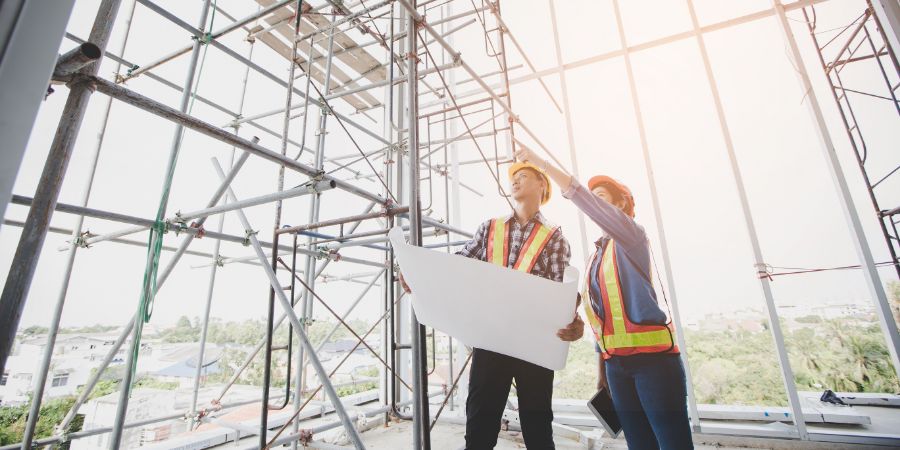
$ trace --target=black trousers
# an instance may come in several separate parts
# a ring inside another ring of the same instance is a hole
[[[467,416],[465,440],[467,450],[486,450],[493,449],[497,442],[503,412],[505,408],[513,379],[516,383],[519,403],[519,416],[525,443],[528,450],[554,450],[551,424],[553,419],[551,406],[554,372],[546,368],[512,357],[477,348],[473,352],[466,409]]]

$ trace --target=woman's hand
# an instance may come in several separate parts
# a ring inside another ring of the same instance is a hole
[[[605,363],[601,356],[600,358],[599,356],[598,376],[597,391],[604,389],[610,390],[609,389],[608,381],[606,376]]]
[[[597,390],[599,391],[604,389],[609,390],[609,386],[606,378],[605,375],[604,375],[599,378],[597,385]]]
[[[580,317],[576,314],[574,319],[564,328],[558,330],[557,335],[561,340],[568,342],[574,341],[579,339],[583,336],[584,328],[584,323]]]
[[[516,150],[514,154],[517,160],[522,161],[527,161],[545,171],[549,178],[553,180],[561,189],[566,190],[571,186],[573,179],[568,173],[552,164],[548,163],[548,161],[536,155],[534,151],[517,139],[513,138],[516,145]]]
[[[514,154],[516,159],[520,161],[526,161],[530,162],[535,165],[542,168],[546,167],[546,163],[543,159],[536,155],[532,149],[523,144],[517,139],[513,138],[516,145],[516,150]]]

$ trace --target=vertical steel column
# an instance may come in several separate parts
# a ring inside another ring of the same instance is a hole
[[[448,224],[456,227],[460,227],[459,170],[458,147],[455,141],[444,145],[444,163],[450,165],[450,177],[445,176],[445,188],[446,212]],[[458,343],[454,355],[453,336],[448,336],[449,343],[448,354],[448,361],[450,378],[447,383],[453,386],[454,366],[462,367],[467,356],[464,344]],[[449,32],[451,28],[449,21],[443,20],[453,16],[453,2],[447,2],[444,6],[441,19],[441,32],[452,47],[454,43],[454,35]],[[458,393],[462,398],[467,392],[468,374],[460,374],[460,382],[456,384],[462,387],[455,392],[451,392],[449,407],[452,412],[456,407],[455,397]],[[447,120],[447,112],[443,112],[443,130],[442,139],[446,141],[457,134],[455,120]],[[456,95],[456,70],[448,70],[444,75],[446,80],[448,97]],[[446,48],[441,47],[442,63],[446,64],[450,55]],[[443,106],[444,111],[452,107],[452,102],[446,101]],[[451,234],[447,232],[447,243],[451,241]]]
[[[462,224],[462,214],[460,186],[459,142],[455,139],[448,144],[450,156],[450,190],[447,194],[451,199],[451,206],[449,216],[449,224],[459,228]],[[465,372],[460,375],[457,392],[463,406],[465,404],[468,393],[468,382],[469,372]],[[468,353],[465,346],[461,344],[457,346],[456,355],[451,355],[451,358],[456,358],[456,363],[459,367],[463,367],[468,357]],[[451,70],[446,73],[448,88],[456,96],[456,70]],[[447,133],[452,137],[457,136],[457,124],[455,120],[450,120],[448,126]],[[453,17],[453,2],[447,2],[445,17]],[[447,37],[448,44],[452,49],[456,39],[452,34]],[[448,109],[452,107],[452,102],[446,101],[443,109]],[[449,53],[447,49],[442,47],[442,51]],[[451,411],[455,405],[451,402]],[[443,138],[448,139],[447,134]]]
[[[408,162],[410,245],[422,246],[420,190],[419,175],[418,96],[418,22],[410,12],[407,27],[407,58],[408,118]],[[430,418],[427,392],[428,386],[426,369],[427,359],[426,328],[418,322],[414,310],[411,317],[413,358],[414,432],[414,449],[430,450],[431,446],[430,439]],[[414,11],[418,0],[412,0],[411,5]]]
[[[896,374],[900,379],[900,336],[881,280],[879,275],[860,220],[832,140],[797,44],[789,25],[783,4],[778,0],[772,0],[785,42],[788,46],[803,91],[806,95],[806,102],[817,133],[826,162],[829,167],[841,205],[850,230],[854,238],[855,247],[860,260],[865,281],[875,304],[881,326]]]
[[[0,371],[4,370],[6,360],[11,350],[40,254],[50,223],[86,109],[93,91],[86,83],[75,83],[70,86],[70,91],[64,108],[40,179],[11,264],[9,274],[0,299]],[[104,0],[100,5],[88,41],[96,45],[101,51],[105,50],[121,0]],[[102,62],[99,60],[81,69],[78,73],[96,75]],[[2,198],[4,206],[9,198]]]
[[[322,97],[322,104],[320,109],[319,126],[316,132],[317,136],[314,167],[319,171],[323,170],[324,162],[325,141],[327,133],[327,117],[331,112]],[[329,33],[325,74],[325,79],[322,91],[322,96],[327,96],[330,90],[333,59],[334,32]],[[298,352],[297,362],[296,391],[301,394],[304,388],[305,366],[305,349],[301,346]],[[304,327],[313,314],[313,303],[309,290],[304,289],[301,301],[302,311],[301,317],[304,321]],[[315,274],[317,259],[311,256],[306,256],[305,265],[305,282],[310,288],[314,288],[316,278]],[[321,203],[320,193],[317,193],[311,197],[311,203],[308,218],[308,223],[318,222]],[[299,409],[302,403],[302,396],[298,394],[294,399],[295,412]],[[293,432],[299,431],[299,419],[293,422]],[[311,247],[316,238],[307,237],[307,246]],[[314,70],[310,64],[308,76]],[[296,449],[296,443],[292,443],[292,449]]]
[[[382,310],[391,312],[383,319],[381,334],[382,338],[383,359],[389,363],[390,367],[379,367],[381,388],[380,395],[385,404],[389,406],[389,410],[384,416],[385,423],[389,422],[391,414],[396,404],[393,386],[397,376],[391,374],[391,370],[396,374],[400,373],[395,363],[396,359],[395,342],[393,330],[394,293],[395,281],[394,283],[393,254],[389,247],[384,252],[384,257],[388,267],[383,274],[382,297]],[[389,198],[388,188],[393,184],[391,162],[394,153],[393,110],[394,92],[394,55],[395,5],[390,4],[389,21],[384,52],[387,63],[387,78],[389,82],[384,88],[384,102],[382,130],[384,136],[389,143],[383,155],[384,178],[386,186],[383,190],[384,198]],[[393,218],[387,217],[385,223],[390,225]]]
[[[701,56],[708,85],[712,96],[721,133],[737,185],[742,207],[742,212],[746,219],[755,257],[758,264],[763,262],[761,251],[752,218],[743,182],[743,177],[739,168],[732,138],[715,77],[703,36],[692,0],[686,0],[691,18],[693,29]],[[805,434],[805,421],[802,415],[802,409],[796,392],[796,388],[787,353],[784,349],[783,339],[768,279],[761,279],[771,321],[777,324],[778,328],[777,334],[773,329],[773,335],[779,348],[779,355],[783,377],[787,391],[794,390],[794,395],[789,395],[794,415],[794,420],[798,427],[801,437]],[[774,312],[775,320],[771,319]]]
[[[57,55],[66,25],[74,5],[74,0],[50,2],[27,2],[23,0],[7,0],[0,3],[0,105],[4,105],[0,113],[0,134],[4,139],[4,148],[0,155],[0,218],[5,217],[5,211],[11,196],[15,181],[40,105],[47,92],[47,87],[57,61]],[[4,367],[5,355],[0,362],[0,370]]]
[[[784,351],[782,334],[770,286],[768,280],[760,279],[769,317],[770,324],[778,353],[783,380],[786,390],[790,393],[794,382],[787,355]],[[740,199],[745,222],[757,264],[763,260],[755,228],[747,199],[739,166],[733,152],[729,146],[729,155],[732,169]],[[789,396],[789,401],[793,414],[793,418],[801,439],[806,439],[806,429],[799,403],[796,397],[796,389],[793,389],[794,397]],[[639,106],[631,63],[629,54],[626,52],[624,56],[636,111],[639,111]],[[645,133],[642,121],[639,118],[638,125],[641,133],[642,145],[645,149],[645,157],[649,162]],[[618,22],[620,29],[620,36],[624,37],[618,3],[614,0]],[[650,169],[647,174],[653,179]]]
[[[274,287],[270,286],[269,290],[266,329],[265,359],[262,391],[261,414],[259,436],[259,442],[260,448],[264,448],[267,442],[269,398],[272,356],[272,342],[274,334],[274,314],[275,296]],[[291,114],[290,113],[295,79],[297,52],[299,42],[294,38],[291,47],[286,94],[285,99],[285,110],[283,116],[281,147],[281,155],[286,156],[288,146]],[[278,244],[280,235],[276,232],[281,225],[282,211],[282,200],[275,201],[275,210],[273,230],[273,248],[271,262],[272,273],[278,272]],[[292,28],[296,36],[299,30],[299,25],[302,19],[302,0],[297,0],[296,9]],[[277,176],[276,191],[281,192],[284,186],[285,166],[281,165],[278,169]],[[302,386],[297,386],[296,402],[302,394]],[[286,364],[291,365],[289,359]],[[298,371],[302,370],[298,365]],[[285,402],[290,401],[286,397]],[[289,340],[293,339],[288,335]]]
[[[570,158],[572,165],[572,174],[576,179],[580,178],[579,168],[573,129],[572,123],[571,110],[568,93],[567,79],[565,70],[560,70],[559,75],[561,86],[563,101],[563,110],[566,124],[567,136],[567,140],[570,151]],[[561,47],[558,30],[558,23],[555,8],[556,0],[550,0],[549,4],[551,13],[551,21],[554,35],[555,51],[557,66],[563,67],[563,59],[561,53]],[[587,237],[585,217],[584,213],[579,210],[578,215],[580,237],[583,244],[584,259],[587,259],[591,254],[590,247],[590,242]]]
[[[213,263],[210,267],[209,280],[207,291],[207,296],[202,324],[200,347],[198,357],[198,363],[194,378],[190,416],[191,420],[191,429],[193,429],[197,407],[198,394],[200,383],[202,363],[205,355],[205,348],[207,339],[209,319],[214,291],[220,253],[221,241],[217,239],[214,244],[213,255]],[[250,69],[247,65],[242,81],[241,95],[239,101],[237,112],[238,116],[242,114],[246,96]],[[221,233],[224,225],[225,213],[219,215],[216,227],[216,232]],[[252,60],[255,40],[249,40],[248,60]],[[233,171],[234,166],[236,147],[232,147],[229,166]],[[239,125],[235,125],[235,135],[239,130]],[[273,244],[273,254],[276,250],[277,244]],[[227,198],[221,202],[227,204]]]
[[[395,146],[390,148],[391,161],[387,168],[387,174],[394,183],[394,193],[400,204],[410,204],[407,194],[404,176],[405,172],[403,164],[405,156],[403,150],[409,148],[409,142],[404,143],[405,117],[403,109],[405,102],[405,89],[398,85],[393,92],[389,106],[392,112],[392,121],[390,125],[396,137],[393,141]],[[409,296],[405,296],[399,283],[395,281],[392,287],[392,300],[398,299],[391,315],[394,334],[392,343],[394,356],[395,373],[399,374],[401,378],[409,379],[412,375],[412,361],[410,340],[409,316],[411,307]],[[392,387],[395,395],[394,402],[404,404],[408,402],[410,393],[406,390],[398,389],[399,385],[392,377]],[[406,40],[398,38],[398,50],[395,55],[405,55],[407,51]],[[412,18],[400,7],[400,15],[397,22],[400,27]],[[392,216],[393,224],[403,226],[406,219],[401,216]],[[394,77],[394,66],[392,63],[390,72],[392,80]]]
[[[123,379],[121,383],[118,403],[112,431],[110,437],[110,449],[114,450],[120,447],[124,430],[123,426],[125,422],[131,387],[136,369],[137,355],[143,318],[137,312],[134,319],[131,346],[127,357]],[[189,65],[180,102],[180,111],[184,114],[188,109],[190,100],[202,42],[201,38],[197,37],[194,41]],[[169,168],[174,166],[181,143],[184,129],[182,124],[177,124],[173,134],[173,140],[170,151],[168,164]],[[210,0],[206,0],[203,4],[198,25],[199,30],[206,30],[206,21],[210,5]],[[160,208],[164,210],[168,202],[167,196],[161,200]],[[144,286],[144,291],[149,292],[148,286]],[[151,241],[150,245],[151,249],[155,243]],[[153,264],[148,261],[148,268]],[[167,173],[173,172],[167,168]],[[148,251],[148,260],[151,256]],[[156,235],[151,232],[151,237]]]
[[[31,404],[23,436],[22,449],[27,450],[31,448],[35,427],[39,418],[41,404],[61,318],[78,248],[79,239],[82,231],[84,216],[78,216],[73,231],[70,244],[70,248],[57,300],[50,323],[47,340],[39,369],[34,380],[34,386]],[[80,206],[87,206],[89,200],[101,150],[103,143],[112,105],[112,97],[107,97],[102,117],[100,130],[98,134],[91,161],[92,161],[81,199]],[[130,0],[126,14],[125,31],[118,46],[118,54],[123,56],[129,36],[135,8],[136,0]],[[117,63],[115,73],[121,68],[121,63]]]
[[[490,9],[497,23],[497,28],[499,36],[499,51],[498,60],[500,64],[501,79],[505,94],[506,103],[508,107],[505,114],[506,118],[506,123],[509,128],[508,137],[505,141],[507,153],[507,159],[513,159],[513,143],[515,139],[514,124],[518,119],[510,112],[512,107],[512,98],[510,94],[510,86],[508,70],[508,61],[506,55],[505,41],[506,27],[500,17],[500,0],[495,0]],[[485,39],[490,39],[490,35],[486,35]]]

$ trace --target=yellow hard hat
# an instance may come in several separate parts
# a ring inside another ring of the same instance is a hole
[[[508,173],[510,181],[516,173],[523,169],[531,169],[543,177],[547,187],[541,202],[542,205],[548,202],[552,193],[552,185],[548,176],[543,169],[527,161],[517,161],[510,165]]]

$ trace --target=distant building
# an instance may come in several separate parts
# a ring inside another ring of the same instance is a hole
[[[189,421],[187,417],[191,408],[192,388],[173,390],[137,388],[132,391],[125,424],[160,418],[176,416],[165,420],[153,421],[144,425],[124,430],[120,448],[135,448],[166,440],[174,436],[188,432]],[[118,398],[118,393],[113,393],[87,402],[80,411],[85,415],[83,430],[111,427],[114,422]],[[251,401],[260,397],[260,386],[233,385],[228,391],[223,403]],[[84,438],[73,440],[71,444],[71,450],[106,450],[109,446],[109,432]],[[201,409],[211,404],[211,400],[217,399],[222,386],[210,386],[199,389],[197,407]],[[258,403],[255,410],[259,408]]]
[[[176,399],[176,391],[168,390],[139,388],[132,391],[125,421],[127,423],[164,416],[173,412]],[[171,434],[175,434],[185,431],[187,426],[186,422],[182,420],[170,420],[145,426],[125,429],[122,436],[121,448],[135,448],[147,443],[168,438]],[[83,430],[108,427],[114,423],[119,393],[115,392],[86,403],[80,410],[85,416]],[[110,433],[105,433],[84,438],[73,440],[71,446],[71,450],[94,450],[107,449],[109,445]]]
[[[199,344],[184,344],[174,348],[169,348],[159,352],[156,359],[160,364],[170,363],[160,369],[152,372],[153,377],[161,381],[176,382],[180,388],[192,387],[196,374],[199,356]],[[208,344],[204,352],[204,356],[200,374],[202,384],[207,377],[220,372],[219,361],[223,353],[222,348]]]
[[[57,337],[52,358],[44,395],[50,398],[75,394],[78,388],[86,383],[91,374],[91,370],[99,365],[115,341],[117,334],[101,333],[84,333],[82,334],[61,334]],[[42,357],[47,343],[47,335],[23,336],[18,337],[0,380],[0,405],[14,405],[27,403],[29,393],[33,392]],[[125,359],[125,349],[120,349],[113,358],[111,365],[122,364]]]

